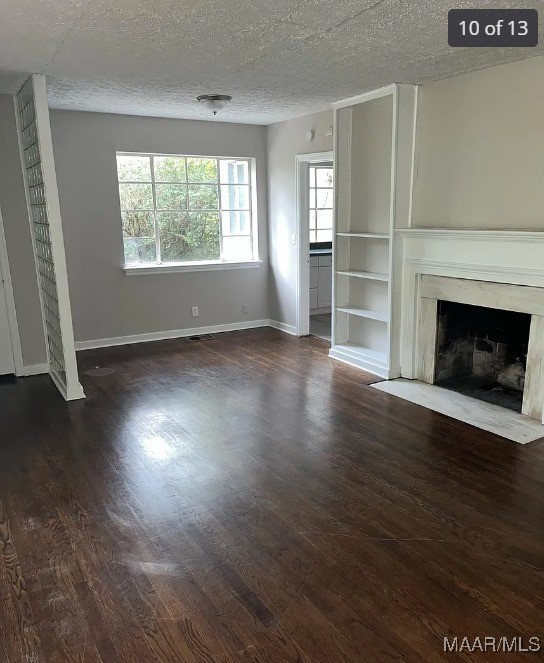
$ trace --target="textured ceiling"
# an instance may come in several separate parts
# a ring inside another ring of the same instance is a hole
[[[464,2],[437,0],[2,0],[0,31],[0,92],[14,92],[24,78],[24,71],[48,74],[50,104],[56,108],[187,118],[212,119],[210,112],[199,106],[194,97],[203,93],[228,93],[235,99],[217,120],[266,124],[330,107],[330,102],[394,82],[421,83],[544,53],[542,45],[532,49],[452,49],[447,46],[447,10],[453,7],[509,7],[511,0],[483,0]],[[539,7],[544,3],[516,1],[515,7]]]

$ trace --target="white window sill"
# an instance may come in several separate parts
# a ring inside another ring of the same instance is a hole
[[[150,265],[139,265],[127,266],[122,268],[127,276],[144,275],[184,272],[227,270],[258,268],[262,265],[262,260],[253,260],[251,261],[221,261],[201,262],[179,263],[171,263],[158,265],[154,264]]]

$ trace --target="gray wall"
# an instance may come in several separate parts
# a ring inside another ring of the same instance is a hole
[[[332,111],[326,111],[275,124],[268,126],[268,170],[270,277],[270,318],[292,326],[296,325],[296,292],[297,246],[292,245],[291,240],[292,234],[297,232],[296,221],[296,163],[295,158],[297,154],[331,151],[333,145],[332,136],[324,136],[333,120]],[[304,136],[309,129],[315,129],[315,139],[309,143]]]
[[[417,170],[414,193],[413,226],[517,229],[544,228],[544,115],[544,56],[495,67],[427,84],[420,88],[418,101]]]
[[[12,95],[0,95],[0,202],[7,247],[24,365],[29,366],[46,362],[47,358],[36,271],[26,201],[17,134],[13,99]]]
[[[75,340],[83,341],[269,318],[268,283],[266,156],[266,128],[257,126],[53,110],[50,115],[67,259]],[[260,268],[227,271],[193,272],[126,276],[122,268],[124,260],[115,155],[116,151],[174,153],[216,156],[255,157],[256,163],[258,208],[259,253],[263,263]],[[199,305],[200,317],[192,318],[190,308]],[[248,304],[248,315],[242,313],[242,304]]]

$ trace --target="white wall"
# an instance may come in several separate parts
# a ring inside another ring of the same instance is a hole
[[[51,111],[51,122],[67,259],[75,339],[84,341],[269,318],[268,281],[266,159],[266,128],[258,126],[65,111]],[[161,274],[127,277],[122,269],[124,260],[115,155],[117,151],[173,153],[218,156],[255,157],[256,161],[259,233],[259,253],[263,263],[259,269]],[[191,306],[199,305],[200,316],[192,319]],[[248,305],[248,315],[241,312],[244,304]]]
[[[425,85],[420,88],[418,101],[417,176],[414,192],[413,225],[433,227],[544,229],[544,56],[470,73]]]
[[[47,359],[44,333],[38,289],[36,268],[34,259],[31,234],[26,201],[16,126],[13,96],[0,94],[0,201],[7,247],[24,365],[29,366],[44,363]]]
[[[296,223],[296,162],[295,158],[297,154],[331,151],[333,145],[332,136],[324,136],[333,121],[332,111],[327,111],[268,126],[268,174],[269,218],[270,280],[270,317],[274,320],[295,326],[296,320],[296,291],[297,247],[291,244],[291,236],[297,232]],[[311,129],[315,129],[315,139],[310,142],[306,142],[305,133]]]

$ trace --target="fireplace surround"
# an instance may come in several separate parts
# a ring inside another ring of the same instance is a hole
[[[420,290],[420,311],[417,337],[419,364],[417,378],[431,384],[435,383],[437,358],[438,320],[438,301],[445,301],[515,313],[529,315],[530,319],[521,413],[542,421],[544,406],[544,382],[542,373],[544,342],[544,289],[500,283],[426,275],[421,278]]]
[[[402,275],[394,284],[400,324],[395,327],[399,345],[399,373],[402,377],[423,382],[434,386],[436,379],[436,344],[438,332],[438,308],[440,300],[491,309],[518,312],[530,316],[525,379],[522,404],[523,420],[543,422],[544,404],[544,231],[524,231],[421,228],[409,228],[395,231],[403,239],[395,256],[397,272]],[[506,416],[519,417],[517,413],[505,410]],[[473,404],[479,401],[469,399]]]

